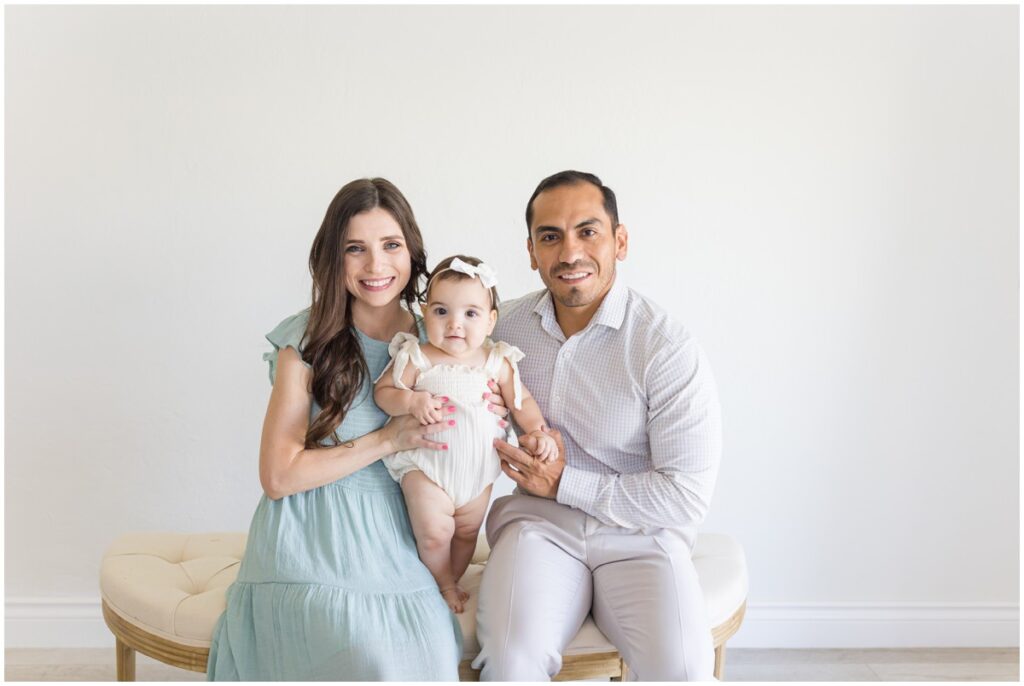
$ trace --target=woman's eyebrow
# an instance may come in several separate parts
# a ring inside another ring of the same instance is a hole
[[[392,236],[387,236],[380,239],[381,242],[401,240],[404,240],[404,236],[398,235],[390,235]],[[365,244],[365,241],[358,239],[346,239],[346,244]]]

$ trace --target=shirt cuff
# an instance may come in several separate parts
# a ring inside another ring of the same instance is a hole
[[[582,510],[589,514],[593,513],[600,490],[602,475],[566,465],[562,472],[556,497],[557,502]]]

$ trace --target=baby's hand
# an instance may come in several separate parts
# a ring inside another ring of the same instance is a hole
[[[529,433],[528,435],[536,439],[536,452],[534,456],[544,462],[549,462],[558,458],[558,450],[556,442],[552,436],[540,430]]]
[[[443,412],[444,404],[449,398],[442,396],[436,396],[426,391],[415,391],[413,394],[410,404],[410,414],[415,418],[423,425],[433,424],[441,421],[443,417]]]

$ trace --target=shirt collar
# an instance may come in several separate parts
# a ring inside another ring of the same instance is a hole
[[[612,286],[591,321],[591,325],[600,325],[619,330],[624,320],[627,308],[628,298],[628,288],[621,283],[619,275],[617,274]]]
[[[614,282],[589,324],[583,331],[591,329],[595,325],[605,326],[617,330],[621,328],[626,313],[629,295],[627,287],[621,283],[619,275],[616,275]],[[550,291],[546,289],[541,292],[540,297],[532,310],[540,315],[542,328],[558,340],[564,342],[565,337],[557,321],[553,301]]]
[[[541,317],[541,327],[550,335],[560,342],[565,342],[565,337],[560,327],[557,322],[551,292],[547,289],[540,291],[540,296],[536,304],[532,310]]]

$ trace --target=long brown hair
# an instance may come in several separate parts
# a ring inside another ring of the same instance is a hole
[[[410,205],[396,186],[382,178],[355,180],[342,187],[331,202],[310,251],[309,266],[312,277],[312,301],[302,357],[312,368],[312,396],[322,409],[309,426],[305,441],[307,448],[313,448],[329,437],[336,446],[339,442],[334,434],[370,374],[353,326],[349,293],[345,285],[344,247],[349,221],[354,215],[380,207],[389,212],[401,228],[411,257],[411,277],[400,296],[409,309],[421,296],[420,284],[426,272],[426,256],[421,234]]]

